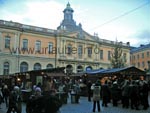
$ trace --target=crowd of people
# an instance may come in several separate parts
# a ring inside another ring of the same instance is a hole
[[[150,85],[149,85],[148,81],[144,80],[142,76],[142,79],[134,80],[123,79],[120,83],[119,79],[111,80],[106,80],[103,84],[99,83],[99,90],[100,88],[99,94],[95,93],[96,92],[95,89],[97,90],[96,88],[98,83],[91,83],[91,81],[88,82],[88,99],[90,102],[92,97],[93,99],[93,112],[95,112],[96,104],[97,102],[97,110],[100,111],[100,106],[99,102],[101,98],[102,102],[102,106],[107,107],[108,107],[108,103],[112,103],[113,106],[116,107],[119,105],[117,104],[121,102],[122,106],[122,108],[129,108],[139,110],[142,108],[143,110],[147,110],[149,106],[148,98],[148,94],[150,89]],[[95,100],[95,96],[99,97]]]
[[[129,108],[138,110],[142,109],[147,110],[149,106],[148,101],[148,95],[150,88],[149,82],[144,79],[145,78],[135,79],[137,80],[123,79],[120,81],[118,78],[114,79],[108,79],[103,82],[102,83],[100,79],[96,79],[95,81],[87,80],[83,80],[80,78],[81,79],[77,79],[73,82],[72,80],[66,81],[59,81],[59,82],[53,79],[51,80],[47,79],[43,85],[42,87],[41,83],[39,83],[37,85],[33,85],[32,89],[32,93],[26,102],[26,112],[29,113],[57,113],[61,112],[59,110],[62,105],[62,103],[60,99],[56,94],[58,92],[65,92],[68,96],[68,94],[74,92],[77,96],[79,100],[83,84],[86,86],[87,91],[88,101],[93,103],[93,112],[95,112],[97,107],[97,111],[100,112],[101,110],[100,105],[100,101],[102,101],[102,106],[105,107],[109,107],[107,103],[112,103],[112,105],[116,108],[121,101],[122,107],[123,108]],[[7,113],[9,113],[14,110],[18,113],[21,113],[22,109],[22,98],[21,87],[16,85],[11,88],[8,87],[7,83],[2,83],[2,86],[0,92],[0,106],[3,101],[8,109],[7,108]]]
[[[59,110],[62,105],[62,103],[59,97],[55,95],[57,90],[53,87],[55,86],[50,84],[50,89],[47,89],[47,90],[42,87],[41,83],[36,84],[38,85],[33,85],[33,87],[31,93],[31,94],[26,101],[26,113],[59,113]],[[0,93],[0,105],[5,102],[7,111],[6,113],[16,112],[17,113],[22,113],[22,106],[23,98],[22,87],[20,85],[8,86],[7,83],[3,82],[1,86]]]

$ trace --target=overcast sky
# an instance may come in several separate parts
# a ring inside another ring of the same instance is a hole
[[[94,32],[98,34],[99,38],[114,41],[122,41],[123,43],[130,42],[131,47],[132,46],[138,46],[141,44],[146,44],[150,43],[150,0],[0,0],[0,20],[4,20],[18,22],[24,24],[31,25],[53,29],[57,29],[57,28],[60,24],[60,23],[63,19],[63,13],[62,11],[66,8],[66,4],[69,2],[71,6],[74,10],[74,14],[73,17],[77,24],[77,26],[80,22],[82,24],[82,28],[87,32],[92,35],[94,35]]]

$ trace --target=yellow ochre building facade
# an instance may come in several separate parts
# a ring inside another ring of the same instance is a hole
[[[116,41],[111,41],[99,38],[97,35],[91,35],[82,29],[81,23],[77,25],[73,18],[73,14],[74,10],[71,7],[69,2],[63,12],[64,14],[64,18],[61,23],[56,30],[52,29],[35,26],[27,25],[21,23],[10,21],[0,20],[0,75],[6,75],[15,73],[20,72],[50,68],[61,67],[66,67],[66,73],[70,74],[79,72],[91,69],[96,69],[105,68],[103,69],[111,68],[110,59],[111,53],[115,47]],[[121,43],[123,52],[126,58],[126,66],[130,65],[130,43]]]

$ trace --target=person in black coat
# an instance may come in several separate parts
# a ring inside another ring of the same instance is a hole
[[[132,82],[130,86],[130,94],[129,92],[130,96],[131,104],[131,109],[134,109],[139,110],[139,98],[140,100],[139,93],[139,87],[137,82],[136,81],[132,81]]]
[[[20,103],[21,98],[19,94],[19,87],[18,86],[14,86],[14,88],[11,92],[9,98],[9,104],[8,108],[7,113],[11,113],[12,110],[16,111],[17,113],[21,113],[21,110],[19,110],[18,103],[19,101]]]
[[[108,101],[109,102],[111,91],[110,93],[110,89],[106,81],[105,84],[101,86],[101,90],[102,102],[102,106],[108,107],[107,106]]]
[[[59,96],[56,96],[56,92],[54,91],[52,91],[50,95],[45,97],[45,102],[44,100],[45,106],[45,113],[59,113],[59,110],[62,105],[62,101],[57,97]]]
[[[89,80],[87,85],[88,95],[88,101],[91,101],[92,92],[91,88],[92,84],[90,80]]]
[[[60,110],[59,109],[62,105],[62,103],[59,99],[55,94],[54,92],[56,91],[51,91],[51,94],[48,95],[48,94],[44,96],[41,94],[41,90],[38,86],[35,90],[35,94],[33,96],[32,94],[30,98],[27,102],[26,107],[26,113],[56,113]]]
[[[10,90],[9,90],[7,85],[4,85],[3,94],[3,95],[5,102],[7,108],[8,106],[8,99],[10,94]]]
[[[147,110],[149,106],[148,99],[148,88],[149,90],[148,84],[145,80],[141,90],[141,99],[144,111],[145,110]]]
[[[128,80],[125,85],[124,87],[123,85],[122,92],[122,107],[124,108],[128,108],[129,106],[129,99],[130,93],[129,95],[130,89],[130,85],[129,87],[130,83]]]
[[[116,81],[113,83],[113,85],[111,89],[112,100],[113,106],[118,106],[118,101],[120,98],[120,90]]]
[[[31,95],[28,101],[27,100],[26,108],[26,112],[29,113],[43,113],[43,108],[42,110],[43,106],[43,95],[41,95],[41,88],[40,87],[36,87],[35,90],[35,94]]]

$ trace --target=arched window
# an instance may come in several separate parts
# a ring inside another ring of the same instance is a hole
[[[93,67],[89,66],[87,68],[86,66],[86,71],[89,71],[93,69],[91,68]]]
[[[83,72],[83,68],[80,64],[78,67],[77,65],[77,72]]]
[[[8,62],[4,62],[3,67],[3,73],[4,75],[8,75],[9,73],[9,63]]]
[[[52,64],[48,64],[47,67],[47,69],[53,68],[53,65]]]
[[[41,64],[39,63],[35,63],[34,66],[34,70],[40,70],[41,68]]]
[[[22,62],[20,65],[20,72],[24,72],[28,71],[28,64],[26,62]]]

